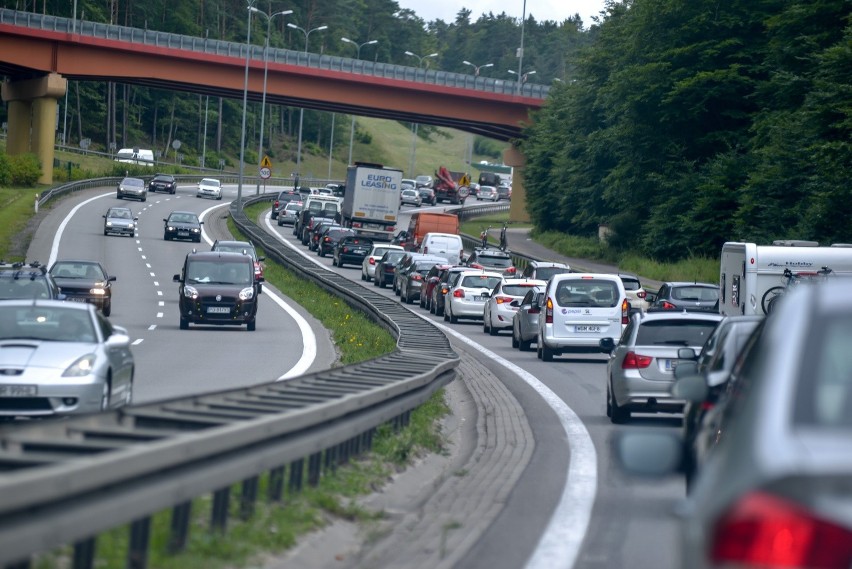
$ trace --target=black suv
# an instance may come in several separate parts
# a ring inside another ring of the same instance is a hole
[[[64,300],[65,297],[45,266],[36,261],[28,264],[22,262],[12,263],[7,263],[0,261],[0,300],[17,299],[51,299]]]
[[[207,325],[246,325],[248,331],[255,331],[257,304],[263,278],[255,276],[254,262],[250,254],[246,253],[211,251],[207,252],[195,252],[187,254],[181,273],[174,275],[173,280],[179,283],[180,330],[189,329],[189,323]]]
[[[273,202],[270,215],[271,219],[277,219],[278,215],[290,201],[302,201],[302,196],[299,192],[292,190],[284,190],[279,193]]]

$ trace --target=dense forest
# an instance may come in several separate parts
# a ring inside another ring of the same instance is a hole
[[[723,240],[742,239],[764,243],[780,238],[852,243],[852,83],[852,2],[844,0],[611,0],[596,22],[583,22],[577,17],[560,22],[517,19],[504,13],[475,15],[461,7],[453,22],[425,21],[393,0],[297,0],[285,3],[255,4],[265,12],[292,9],[293,15],[272,20],[270,46],[305,50],[305,32],[285,26],[288,22],[306,29],[329,26],[310,35],[308,51],[355,57],[355,47],[340,40],[344,36],[360,43],[377,40],[360,51],[364,59],[474,73],[470,61],[489,77],[510,79],[524,27],[524,69],[530,81],[553,86],[548,101],[518,143],[528,160],[525,176],[529,211],[537,228],[593,237],[602,223],[612,229],[611,245],[669,261],[692,255],[717,255]],[[93,147],[107,149],[111,140],[119,147],[144,141],[167,155],[172,140],[180,138],[187,163],[198,163],[205,114],[215,135],[209,136],[207,162],[237,154],[242,102],[122,85],[74,82],[70,88],[68,143],[91,137]],[[1,0],[4,7],[69,17],[76,3],[79,18],[240,42],[246,38],[246,0],[199,0],[182,2],[117,0],[94,1]],[[271,107],[265,116],[277,150],[294,156],[298,109]],[[306,151],[321,154],[331,134],[331,115],[307,110],[304,125]],[[250,104],[247,137],[256,141],[260,105]],[[266,22],[253,18],[252,44],[265,41]],[[345,141],[348,121],[338,119],[334,140]],[[245,161],[257,161],[249,150]]]
[[[637,0],[613,6],[591,44],[576,60],[572,80],[556,87],[521,146],[528,160],[526,179],[529,210],[539,229],[594,236],[602,223],[613,229],[612,245],[643,252],[657,259],[679,259],[693,254],[717,256],[723,241],[740,239],[766,244],[775,239],[808,239],[826,243],[852,242],[852,42],[852,3],[847,0]]]

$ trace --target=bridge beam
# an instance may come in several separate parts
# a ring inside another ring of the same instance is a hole
[[[38,183],[49,184],[53,183],[53,168],[57,122],[58,99],[64,96],[67,88],[67,80],[59,74],[52,73],[38,78],[15,81],[4,81],[2,85],[2,100],[9,103],[7,152],[10,156],[31,152],[37,156],[41,164],[42,173]]]
[[[525,156],[514,144],[504,151],[503,156],[503,164],[513,167],[512,176],[512,198],[510,204],[510,221],[517,222],[530,222],[530,217],[527,207],[526,193],[523,181],[523,171],[526,163]]]

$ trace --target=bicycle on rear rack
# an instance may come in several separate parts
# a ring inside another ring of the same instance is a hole
[[[823,266],[819,271],[813,272],[794,272],[785,267],[782,277],[783,284],[769,289],[764,293],[761,302],[761,306],[765,314],[770,314],[774,309],[779,299],[783,297],[791,286],[795,286],[804,282],[811,282],[817,280],[825,280],[828,276],[832,274],[832,269]]]

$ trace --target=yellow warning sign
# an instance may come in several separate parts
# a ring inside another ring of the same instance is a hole
[[[264,156],[261,162],[261,167],[264,168],[271,168],[272,166],[271,160],[270,160],[269,156],[265,155]]]

